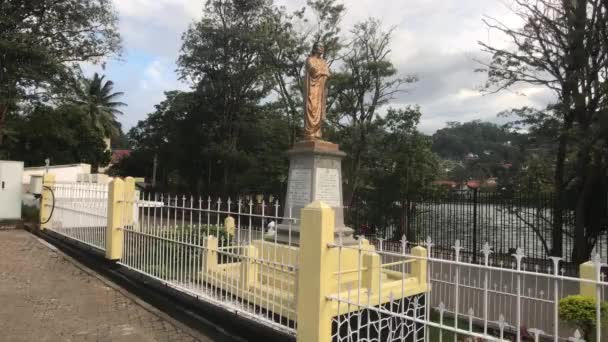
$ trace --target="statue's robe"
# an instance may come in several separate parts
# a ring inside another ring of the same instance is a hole
[[[329,68],[325,60],[316,56],[310,56],[306,62],[305,95],[305,137],[309,139],[321,139],[321,126],[325,117],[326,107],[326,81],[329,75]]]

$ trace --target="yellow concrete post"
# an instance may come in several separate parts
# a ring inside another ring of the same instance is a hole
[[[427,283],[427,250],[422,247],[418,246],[413,248],[412,249],[411,254],[416,257],[418,257],[416,261],[412,263],[411,275],[415,277],[419,280],[419,284],[423,285]]]
[[[580,278],[585,279],[592,280],[596,280],[596,273],[595,264],[590,261],[585,263],[584,263],[579,266],[580,274]],[[580,282],[580,295],[587,296],[595,298],[596,296],[596,285],[590,283],[586,283]]]
[[[217,267],[218,262],[217,258],[218,246],[218,241],[217,237],[213,236],[207,236],[204,241],[204,246],[206,247],[203,253],[203,262],[204,272],[209,272],[215,270]]]
[[[105,258],[111,260],[120,260],[122,256],[124,234],[123,229],[127,216],[132,216],[132,210],[130,215],[126,211],[127,205],[125,205],[126,193],[125,181],[118,178],[116,178],[109,183],[108,198],[106,240],[106,251]]]
[[[378,293],[379,289],[380,282],[381,266],[381,260],[380,256],[376,253],[365,253],[362,257],[362,267],[366,270],[362,272],[362,286],[368,289],[369,293]]]
[[[235,234],[235,220],[233,217],[229,216],[225,218],[224,223],[224,227],[227,233],[230,237],[230,238],[234,238]]]
[[[254,285],[257,275],[257,268],[254,262],[257,256],[257,248],[250,245],[242,248],[244,248],[243,255],[244,253],[244,258],[241,263],[241,283],[244,287],[246,289]]]
[[[598,259],[596,262],[590,261],[584,263],[579,266],[579,270],[580,278],[595,281],[599,281],[598,275],[598,271],[597,267],[601,267],[601,264]],[[592,298],[595,300],[601,300],[601,298],[598,298],[598,289],[596,284],[579,282],[580,290],[579,288],[580,295]],[[602,316],[600,320],[602,323],[598,326],[596,326],[592,336],[590,340],[594,341],[597,340],[605,341],[604,331],[608,331],[608,321]],[[599,334],[600,339],[596,338]]]
[[[124,180],[124,199],[125,197],[124,204],[125,208],[124,221],[124,225],[129,226],[133,226],[134,222],[134,212],[136,197],[135,185],[135,181],[133,177],[126,177]]]
[[[320,201],[315,201],[301,210],[300,245],[298,277],[297,318],[297,342],[331,342],[332,316],[331,304],[326,297],[331,294],[332,270],[332,256],[336,252],[327,245],[334,242],[334,211],[330,206]]]
[[[51,227],[51,222],[47,222],[52,214],[53,206],[53,195],[51,189],[55,182],[55,174],[47,174],[43,176],[43,187],[41,196],[40,213],[40,229],[43,230]]]

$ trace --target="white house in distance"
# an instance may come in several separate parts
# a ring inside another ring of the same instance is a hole
[[[55,182],[70,182],[74,183],[78,181],[78,175],[83,174],[91,174],[91,164],[80,164],[56,165],[48,166],[28,167],[24,168],[22,183],[25,185],[29,185],[31,176],[43,176],[47,170],[49,174],[55,175]]]

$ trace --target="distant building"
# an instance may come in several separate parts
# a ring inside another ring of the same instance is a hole
[[[481,184],[481,187],[485,190],[489,190],[493,191],[497,189],[498,185],[498,179],[495,177],[491,177],[487,179]]]
[[[476,160],[480,158],[479,157],[477,154],[469,153],[464,156],[464,159],[468,161],[472,160]]]
[[[470,180],[466,182],[466,186],[471,189],[478,189],[480,187],[481,183],[479,180]]]
[[[91,174],[91,164],[70,164],[68,165],[56,165],[48,166],[28,167],[24,168],[22,183],[29,186],[31,176],[41,176],[48,172],[50,174],[55,174],[55,182],[77,182],[79,174]]]
[[[506,168],[504,169],[509,169],[513,167],[513,164],[509,162],[504,161],[501,163],[501,167]]]
[[[481,189],[485,191],[494,191],[498,186],[498,179],[495,177],[491,177],[482,181],[480,180],[469,180],[465,182],[459,182],[448,180],[437,180],[432,182],[432,185],[443,186],[457,192],[469,192],[475,189]]]
[[[453,189],[457,187],[458,183],[454,181],[444,180],[436,180],[438,181],[433,181],[432,184],[435,185],[449,187],[447,188]]]

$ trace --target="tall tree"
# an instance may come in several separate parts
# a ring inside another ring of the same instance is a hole
[[[120,51],[120,38],[117,28],[117,17],[111,0],[5,0],[0,3],[0,147],[4,134],[6,117],[9,110],[15,107],[18,102],[24,99],[43,99],[51,97],[67,85],[71,85],[79,72],[79,62],[102,62],[103,58]]]
[[[252,192],[272,193],[277,197],[282,195],[287,167],[285,152],[288,146],[286,137],[287,127],[285,119],[273,105],[262,106],[255,111],[255,115],[242,116],[238,133],[240,146],[234,159],[233,170],[228,179],[228,188],[224,184],[223,166],[227,159],[221,148],[224,144],[223,137],[214,135],[213,130],[224,120],[210,111],[198,92],[180,92],[175,91],[166,93],[166,97],[146,119],[139,122],[128,134],[133,152],[113,168],[112,172],[119,175],[137,175],[151,177],[154,158],[158,160],[157,186],[162,189],[195,192],[211,195],[217,194],[223,197],[234,194],[239,195]]]
[[[587,260],[603,226],[601,216],[605,215],[607,183],[606,176],[607,165],[605,155],[606,139],[597,123],[608,113],[608,94],[605,90],[608,73],[608,2],[599,0],[516,0],[513,11],[523,20],[523,27],[512,28],[495,19],[489,18],[484,21],[489,28],[500,32],[510,39],[512,48],[497,47],[486,43],[480,43],[484,50],[492,54],[492,60],[487,64],[488,88],[496,92],[523,83],[541,86],[553,91],[558,99],[557,105],[548,110],[552,120],[559,122],[554,173],[554,187],[558,195],[554,205],[553,254],[562,256],[562,231],[564,206],[569,198],[575,197],[574,209],[576,213],[574,260],[581,262]],[[567,157],[570,152],[574,157],[572,175],[567,173]]]
[[[81,107],[71,104],[62,104],[58,106],[38,105],[25,107],[21,115],[12,114],[7,126],[14,132],[4,144],[9,158],[17,158],[24,161],[27,166],[35,166],[44,165],[44,159],[49,158],[55,164],[89,163],[94,170],[109,163],[110,155],[103,140],[103,135],[93,126]]]
[[[410,241],[416,241],[417,237],[414,230],[409,229],[416,212],[416,203],[429,196],[435,189],[432,183],[437,177],[439,170],[439,157],[431,151],[432,141],[429,137],[419,133],[417,129],[421,115],[420,109],[416,107],[408,107],[404,109],[389,109],[386,116],[382,121],[385,132],[383,139],[379,140],[382,146],[377,146],[376,149],[387,149],[381,155],[378,170],[372,178],[375,179],[378,192],[377,196],[382,198],[383,204],[381,208],[389,208],[397,203],[399,204],[399,230],[397,230],[395,238],[399,239],[405,234]]]
[[[168,188],[170,183],[181,185],[182,181],[200,189],[199,179],[204,175],[207,164],[208,156],[200,152],[211,146],[212,138],[204,133],[206,125],[199,120],[187,119],[201,115],[193,110],[198,106],[197,98],[193,92],[172,91],[165,93],[166,99],[155,106],[155,111],[149,114],[145,120],[141,120],[127,133],[131,143],[132,153],[114,168],[113,172],[120,175],[137,175],[151,177],[154,158],[158,161],[157,179],[160,188]]]
[[[118,108],[126,106],[126,104],[117,100],[125,94],[122,92],[113,92],[114,83],[110,80],[105,81],[105,76],[100,76],[96,72],[91,79],[82,79],[81,83],[81,87],[77,90],[75,102],[82,107],[84,111],[89,117],[94,127],[106,138],[114,138],[118,136],[120,125],[115,116],[124,114]]]
[[[182,77],[193,82],[208,115],[218,117],[212,121],[216,124],[204,133],[212,137],[216,147],[214,152],[222,162],[223,184],[227,189],[232,174],[236,169],[242,156],[239,132],[247,116],[254,115],[260,102],[269,92],[272,86],[268,69],[263,58],[267,47],[268,13],[272,11],[272,0],[209,0],[205,6],[203,18],[192,25],[183,36],[183,44],[178,61],[178,69]]]
[[[344,55],[340,72],[335,74],[331,80],[329,106],[334,105],[328,112],[328,117],[333,126],[340,131],[339,135],[343,147],[349,154],[346,160],[346,205],[350,205],[361,183],[361,172],[366,154],[369,153],[369,133],[381,107],[389,102],[398,93],[403,91],[403,85],[415,81],[414,77],[397,78],[397,71],[390,60],[392,29],[385,30],[377,19],[370,19],[356,25],[352,31],[352,39],[350,43],[348,52]]]

